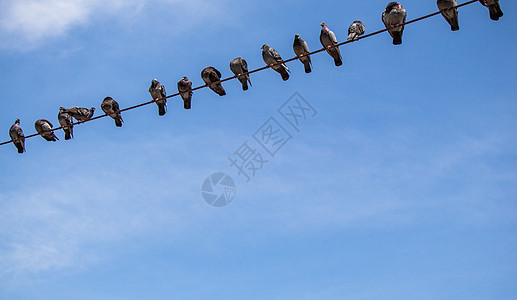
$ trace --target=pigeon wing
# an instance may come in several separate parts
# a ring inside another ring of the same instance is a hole
[[[282,61],[282,59],[278,52],[275,49],[271,48],[270,48],[269,52],[271,56],[272,57],[273,57],[275,61],[280,62],[278,61]]]
[[[244,73],[245,72],[248,72],[248,68],[247,63],[244,59],[240,59],[239,61],[242,69]]]
[[[330,39],[334,45],[338,43],[337,40],[336,36],[335,36],[334,32],[329,30],[328,32]]]
[[[165,98],[167,94],[166,95],[166,90],[164,85],[162,85],[160,86],[160,90],[162,97],[163,97]]]
[[[219,70],[218,70],[214,68],[213,69],[215,73],[216,73],[218,77],[217,80],[221,80],[220,79],[222,76]]]

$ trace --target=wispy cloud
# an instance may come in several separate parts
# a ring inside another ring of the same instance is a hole
[[[515,155],[513,148],[514,138],[502,135],[489,135],[478,137],[463,135],[452,141],[427,143],[426,138],[420,136],[419,131],[405,130],[389,132],[383,138],[351,130],[338,137],[334,136],[327,142],[320,136],[312,142],[323,142],[327,147],[316,147],[294,143],[290,154],[274,162],[266,168],[278,168],[283,176],[274,176],[270,178],[260,178],[256,189],[252,187],[252,193],[261,199],[284,198],[288,200],[277,203],[263,217],[272,218],[271,222],[286,221],[282,229],[300,231],[314,229],[359,226],[385,226],[435,221],[424,217],[435,216],[433,212],[440,213],[440,220],[480,224],[503,216],[513,219],[506,211],[510,209],[505,201],[507,195],[496,194],[500,184],[515,184],[515,170],[496,170],[487,164],[495,157],[506,155]],[[345,146],[331,142],[336,139],[346,141]],[[306,161],[299,158],[315,158]]]
[[[12,0],[5,4],[6,8],[1,16],[1,20],[0,24],[2,29],[10,33],[20,35],[29,40],[36,41],[48,37],[52,37],[61,35],[66,32],[72,27],[86,23],[92,12],[102,2],[97,0],[77,0],[73,1],[59,0],[33,1],[35,0]]]
[[[4,283],[17,283],[36,278],[53,271],[67,269],[81,269],[104,258],[107,254],[101,250],[104,245],[108,245],[167,228],[167,232],[172,234],[190,222],[193,207],[202,206],[201,202],[188,200],[196,196],[200,177],[186,165],[175,165],[173,169],[168,168],[159,174],[155,172],[156,162],[166,163],[168,156],[150,151],[148,144],[136,143],[127,143],[123,145],[127,150],[147,154],[137,161],[119,154],[116,160],[102,155],[94,156],[85,152],[74,153],[76,162],[89,162],[72,174],[62,174],[63,170],[60,166],[69,158],[64,158],[46,166],[46,176],[28,184],[31,188],[14,189],[0,196],[0,277]],[[166,149],[175,143],[182,144],[181,138],[166,139],[161,143],[154,143],[154,147]],[[108,149],[116,143],[107,141],[105,145]],[[184,152],[184,149],[171,149],[171,152]],[[172,183],[182,183],[180,188]],[[190,176],[197,180],[189,180]]]
[[[119,142],[102,141],[104,151],[93,155],[87,149],[72,156],[66,155],[44,171],[50,176],[29,189],[18,189],[0,195],[0,277],[23,282],[53,271],[86,268],[110,255],[104,248],[117,243],[153,234],[175,238],[176,230],[186,234],[216,225],[235,229],[234,234],[245,233],[283,234],[360,226],[381,227],[422,222],[418,212],[423,210],[450,211],[455,217],[469,216],[467,222],[475,222],[501,215],[501,210],[483,200],[482,192],[494,188],[497,183],[514,177],[515,173],[497,175],[504,178],[489,182],[495,174],[476,162],[509,150],[510,140],[506,137],[464,137],[456,141],[443,143],[414,156],[413,151],[421,141],[416,133],[396,132],[381,138],[350,130],[338,138],[347,144],[346,148],[335,144],[336,137],[312,137],[307,133],[308,145],[300,139],[285,149],[285,153],[270,163],[256,180],[246,186],[225,163],[226,150],[215,153],[205,145],[218,144],[238,146],[240,139],[213,131],[207,131],[201,136],[168,137],[148,143],[140,141]],[[202,201],[199,192],[202,179],[213,171],[227,171],[239,182],[237,202],[222,210],[214,210]],[[442,181],[449,179],[451,174],[463,174],[465,166],[471,166],[471,180],[456,182],[456,193],[448,193]],[[64,173],[60,166],[69,165],[69,159],[89,162],[72,174]],[[128,155],[120,153],[115,160],[106,154],[122,150]],[[189,157],[191,148],[202,149],[195,157]],[[480,192],[471,193],[480,182],[484,182]],[[313,146],[310,140],[321,143]]]
[[[174,21],[191,21],[208,13],[217,13],[216,6],[204,0],[191,1],[187,3],[177,0],[158,1],[154,0],[112,0],[108,1],[96,0],[6,0],[0,12],[0,28],[3,32],[3,37],[0,41],[2,47],[23,48],[34,47],[49,39],[66,36],[72,29],[83,26],[87,26],[94,21],[105,17],[119,19],[129,18],[134,19],[144,8],[155,9],[155,5],[166,6],[174,6],[175,9],[159,11],[161,15],[175,14],[176,16],[168,19]],[[16,45],[21,42],[23,46]]]

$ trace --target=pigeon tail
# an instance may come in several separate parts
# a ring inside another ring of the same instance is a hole
[[[454,19],[453,21],[452,19],[451,26],[451,30],[454,31],[458,31],[460,28],[458,23],[458,19]]]
[[[335,66],[340,66],[342,65],[342,61],[340,57],[334,57]]]
[[[159,112],[159,116],[164,116],[166,113],[166,108],[165,104],[158,104]]]
[[[21,142],[17,142],[19,143],[15,143],[16,148],[17,146],[18,153],[20,153],[20,154],[25,152],[24,146],[23,146]]]
[[[282,68],[277,71],[280,73],[283,80],[286,81],[289,79],[289,75],[287,71],[283,68]]]
[[[121,116],[117,116],[115,119],[115,123],[116,127],[122,127],[123,120]]]
[[[191,99],[184,99],[184,109],[191,109]]]
[[[311,73],[312,70],[311,69],[310,62],[309,61],[305,61],[304,63],[305,73]]]
[[[222,86],[223,85],[217,84],[213,84],[209,86],[212,91],[213,91],[220,96],[223,96],[227,94]]]
[[[67,128],[66,130],[65,128],[65,140],[68,140],[72,139],[73,135],[72,133],[72,129],[71,128]]]
[[[402,32],[400,31],[394,31],[392,32],[393,40],[393,45],[398,45],[402,44]]]
[[[490,18],[495,21],[498,21],[501,16],[502,18],[503,14],[503,13],[501,9],[499,4],[497,3],[493,5],[490,5],[489,8]]]
[[[53,133],[51,134],[50,134],[43,136],[45,140],[46,139],[48,141],[54,142],[58,140],[59,140]]]
[[[242,84],[242,88],[244,92],[245,91],[248,90],[248,86],[246,78],[244,78],[240,80]]]

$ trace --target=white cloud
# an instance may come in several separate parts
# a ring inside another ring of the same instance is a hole
[[[155,0],[29,0],[6,0],[0,12],[0,29],[4,33],[1,41],[2,47],[23,48],[31,48],[40,44],[50,38],[65,36],[74,28],[91,24],[95,19],[108,18],[138,20],[137,15],[145,8],[153,9],[157,5],[174,6],[174,9],[162,10],[160,14],[165,15],[173,13],[175,17],[167,19],[179,21],[193,21],[193,16],[200,17],[208,13],[217,13],[217,6],[205,0],[191,1],[187,3],[176,0],[159,1]],[[23,47],[17,45],[23,43]]]
[[[147,144],[129,143],[124,146],[139,153],[145,152],[147,156],[135,162],[134,157],[119,157],[115,163],[102,155],[93,156],[86,151],[75,154],[77,161],[92,161],[79,172],[64,175],[61,167],[69,157],[55,162],[54,166],[47,166],[46,170],[47,176],[31,183],[31,188],[17,189],[0,195],[0,281],[6,284],[19,284],[58,270],[72,270],[81,269],[91,264],[104,259],[108,254],[101,249],[106,246],[152,232],[166,230],[167,234],[172,234],[190,223],[189,216],[193,215],[192,208],[203,205],[200,201],[193,202],[188,200],[197,194],[192,195],[190,191],[199,189],[199,180],[184,180],[190,176],[197,179],[197,175],[188,168],[176,165],[174,170],[166,170],[157,175],[154,163],[160,158],[164,158],[163,153],[153,153]],[[174,139],[162,142],[162,149],[167,149],[173,142],[181,144],[181,140]],[[182,182],[182,189],[178,189],[170,182]],[[105,146],[110,147],[107,141]]]
[[[97,0],[48,0],[44,1],[26,0],[14,0],[7,3],[6,9],[1,17],[1,23],[2,29],[14,34],[21,35],[30,40],[39,40],[46,37],[58,36],[68,31],[71,27],[83,24],[87,21],[93,9],[101,2]]]
[[[235,228],[232,234],[253,232],[254,236],[302,232],[358,226],[379,227],[420,222],[419,209],[456,210],[453,217],[464,216],[469,223],[502,215],[501,209],[489,203],[485,204],[478,192],[472,193],[474,185],[494,175],[491,171],[485,172],[479,165],[470,173],[474,180],[462,181],[457,194],[451,195],[440,193],[436,195],[419,195],[434,187],[441,189],[438,181],[451,174],[462,174],[461,170],[481,156],[499,154],[500,149],[508,149],[508,141],[505,137],[463,138],[421,153],[422,158],[412,159],[413,144],[385,141],[402,139],[398,134],[388,135],[383,140],[352,131],[345,132],[339,139],[347,139],[347,152],[338,147],[322,148],[295,142],[285,150],[291,152],[272,161],[260,176],[246,186],[225,163],[225,153],[214,153],[205,146],[217,143],[239,145],[241,138],[234,138],[208,130],[202,136],[152,138],[154,143],[101,141],[105,151],[93,154],[87,149],[72,156],[65,155],[53,164],[51,169],[47,166],[32,166],[30,170],[44,168],[50,179],[40,181],[29,189],[19,189],[0,195],[0,280],[15,282],[32,281],[54,271],[84,269],[98,262],[109,260],[110,253],[105,249],[119,243],[131,243],[140,236],[165,236],[181,240],[183,235],[199,235],[215,224],[223,228]],[[233,206],[220,210],[213,210],[202,201],[199,191],[202,178],[214,171],[227,171],[238,182],[238,195]],[[77,173],[63,175],[63,166],[68,165],[70,159],[91,162]],[[120,155],[115,163],[104,153],[113,153],[122,148],[127,155]],[[188,156],[191,148],[204,149],[196,153],[201,159],[190,157],[184,161],[176,158]],[[489,182],[479,187],[483,191],[490,190],[493,186]],[[340,162],[330,163],[333,158],[348,157]],[[514,173],[504,175],[513,179]],[[400,145],[391,150],[389,145]],[[387,159],[396,160],[388,164]]]

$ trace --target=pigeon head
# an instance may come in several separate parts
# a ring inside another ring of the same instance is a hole
[[[323,21],[320,25],[324,28],[327,27],[327,24],[324,22]]]
[[[267,44],[262,44],[264,45],[260,48],[262,49],[269,48],[269,45]]]
[[[94,112],[96,108],[94,107],[93,107],[89,110],[93,112]]]
[[[14,123],[18,125],[20,124],[20,120],[17,118]]]
[[[188,79],[185,75],[183,78],[184,81],[188,81]]]
[[[402,8],[401,4],[397,2],[393,1],[395,2],[391,2],[387,5],[386,12],[389,12],[394,9],[401,8]]]
[[[360,23],[362,22],[358,20],[356,20],[352,23],[357,23],[355,24]]]
[[[109,100],[113,100],[113,98],[111,97],[106,97],[105,96],[104,101]]]
[[[299,34],[295,34],[295,38],[300,38],[300,35]]]
[[[152,87],[156,87],[159,83],[157,79],[153,79],[152,82]]]

